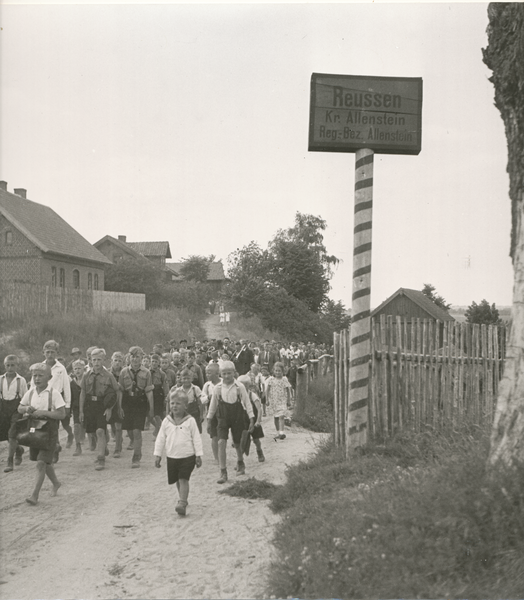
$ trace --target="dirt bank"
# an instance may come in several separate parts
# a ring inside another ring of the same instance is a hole
[[[204,436],[205,455],[202,468],[193,472],[187,517],[179,517],[175,512],[176,488],[167,485],[164,461],[161,469],[155,469],[152,456],[153,440],[151,430],[144,433],[144,456],[141,469],[131,470],[131,451],[124,451],[122,459],[108,458],[106,471],[94,471],[94,453],[86,450],[81,457],[72,457],[72,449],[63,450],[56,470],[62,485],[57,497],[51,497],[49,480],[45,481],[37,507],[31,507],[25,501],[33,486],[35,466],[24,457],[23,464],[12,473],[3,474],[7,456],[3,443],[0,452],[0,550],[1,556],[0,599],[111,598],[262,598],[266,567],[273,551],[270,541],[274,527],[280,519],[269,510],[267,501],[252,501],[219,494],[218,468],[213,459],[208,435]],[[248,456],[246,475],[237,479],[252,477],[278,483],[283,483],[285,467],[314,452],[319,435],[295,427],[287,430],[287,439],[281,442],[273,441],[271,419],[265,418],[263,422],[267,437],[262,441],[267,462],[257,463],[256,454]],[[235,480],[233,448],[228,447],[228,468],[231,480]]]

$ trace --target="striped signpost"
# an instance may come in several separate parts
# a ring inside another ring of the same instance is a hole
[[[374,153],[418,155],[421,149],[422,78],[405,78],[312,74],[311,85],[309,151],[346,152],[356,153],[352,301],[352,316],[350,336],[349,373],[349,393],[346,402],[345,444],[347,453],[366,444],[368,424],[368,403],[370,396],[371,324],[370,317],[372,229],[373,178]]]

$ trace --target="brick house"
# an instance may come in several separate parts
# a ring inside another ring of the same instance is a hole
[[[13,194],[7,191],[7,183],[0,180],[0,282],[22,282],[64,288],[104,290],[104,267],[111,262],[66,222],[51,208],[27,199],[25,189],[21,188],[15,189]]]

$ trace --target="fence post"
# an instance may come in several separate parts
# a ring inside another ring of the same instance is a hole
[[[309,371],[307,364],[300,367],[297,371],[296,393],[295,408],[295,415],[300,416],[304,414],[305,410],[305,405],[308,387]]]

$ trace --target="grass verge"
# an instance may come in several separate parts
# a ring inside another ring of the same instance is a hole
[[[371,444],[366,450],[348,460],[331,444],[324,444],[313,459],[288,468],[286,484],[274,492],[270,507],[283,515],[282,526],[276,530],[274,541],[278,554],[270,569],[271,575],[266,592],[268,596],[311,598],[438,598],[521,598],[524,590],[524,468],[514,472],[486,473],[485,465],[489,444],[487,433],[475,429],[444,433],[405,434],[382,444]]]
[[[300,414],[295,413],[292,420],[304,428],[317,432],[333,432],[333,409],[334,387],[334,379],[332,374],[327,375],[319,377],[310,382],[305,402],[304,411]]]
[[[219,491],[219,493],[229,495],[235,497],[239,497],[249,499],[271,499],[278,488],[283,486],[278,486],[265,480],[259,480],[253,477],[243,481],[235,482],[230,486]]]

